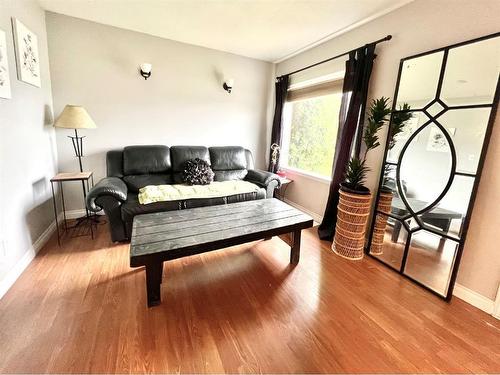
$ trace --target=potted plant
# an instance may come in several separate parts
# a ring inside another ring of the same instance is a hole
[[[357,155],[351,158],[348,163],[345,175],[345,180],[340,185],[336,227],[334,240],[332,245],[332,249],[336,254],[345,258],[357,260],[362,258],[364,254],[364,242],[366,227],[371,205],[371,194],[369,189],[365,186],[366,176],[369,169],[366,165],[366,158],[369,151],[379,146],[377,132],[386,124],[390,111],[388,98],[382,97],[383,98],[373,100],[368,110],[367,123],[363,135],[363,140],[365,147],[363,156]]]
[[[339,189],[340,197],[338,207],[337,221],[334,241],[331,248],[336,254],[349,259],[361,259],[364,254],[364,247],[366,227],[371,207],[371,192],[365,185],[366,178],[369,168],[365,165],[368,152],[380,146],[378,131],[388,123],[391,112],[389,104],[389,98],[383,97],[372,101],[368,110],[367,123],[363,133],[364,151],[362,155],[352,157],[348,163],[344,180]],[[397,112],[393,113],[393,120],[389,129],[391,135],[389,139],[390,147],[394,147],[394,137],[403,131],[405,117]],[[405,103],[402,108],[403,113],[408,114],[409,106]]]
[[[412,119],[412,114],[410,111],[410,106],[405,102],[398,110],[393,112],[389,126],[388,149],[390,150],[396,145],[396,136],[403,132],[405,126],[408,120]],[[386,164],[384,170],[383,184],[380,190],[379,198],[377,206],[377,210],[386,214],[390,213],[393,197],[393,191],[395,187],[395,179],[390,177],[393,171],[393,165]],[[375,223],[373,231],[372,240],[370,246],[370,253],[373,255],[381,255],[383,252],[383,245],[386,227],[387,227],[388,216],[384,215],[376,215],[374,219]]]

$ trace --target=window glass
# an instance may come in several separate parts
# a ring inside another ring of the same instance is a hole
[[[283,146],[281,162],[281,166],[300,170],[307,173],[323,177],[330,178],[331,176],[338,126],[338,120],[342,96],[340,92],[329,94],[286,103],[284,117],[284,127]]]

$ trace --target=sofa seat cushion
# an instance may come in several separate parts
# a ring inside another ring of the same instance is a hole
[[[226,197],[231,195],[257,192],[260,188],[259,186],[247,181],[236,180],[232,181],[214,182],[207,185],[189,185],[185,184],[165,185],[151,185],[140,189],[138,199],[141,204],[148,204],[161,201],[171,201],[192,199]]]
[[[138,195],[133,193],[129,193],[126,202],[123,203],[121,207],[121,212],[122,220],[126,222],[132,222],[134,216],[144,214],[167,211],[177,210],[182,208],[182,201],[175,201],[157,202],[146,205],[140,204],[138,199]]]
[[[129,193],[126,202],[123,203],[121,207],[121,213],[122,219],[126,224],[130,234],[130,232],[133,219],[136,215],[184,209],[233,203],[266,198],[266,190],[260,187],[256,192],[236,194],[223,197],[206,198],[202,198],[183,200],[156,202],[148,204],[140,204],[138,198],[138,194]]]
[[[146,186],[151,185],[158,185],[169,184],[173,182],[171,174],[144,174],[142,175],[132,175],[124,176],[123,180],[126,184],[129,190],[135,193],[138,193],[140,189]]]

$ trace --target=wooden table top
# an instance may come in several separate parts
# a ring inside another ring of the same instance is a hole
[[[275,230],[286,228],[291,231],[311,227],[314,219],[282,201],[273,198],[229,204],[147,214],[139,215],[134,218],[130,250],[131,264],[134,258],[160,253],[172,252],[172,259],[181,256],[174,256],[174,253],[180,254],[179,250],[188,250],[194,247],[207,246],[237,238],[265,233]]]
[[[70,181],[85,180],[89,179],[92,175],[93,173],[90,171],[86,171],[82,172],[65,172],[59,173],[50,180],[51,182],[66,181]]]

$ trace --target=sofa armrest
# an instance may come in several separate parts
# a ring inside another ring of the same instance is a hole
[[[281,185],[281,181],[278,175],[273,173],[261,170],[248,170],[245,180],[256,184],[266,189],[266,194],[267,198],[272,198],[274,195],[274,190]]]
[[[86,203],[87,207],[90,211],[97,212],[104,209],[95,203],[96,199],[106,196],[110,196],[123,203],[127,198],[127,194],[128,190],[126,185],[120,178],[114,177],[108,177],[101,180],[91,189],[87,195],[86,199]]]

